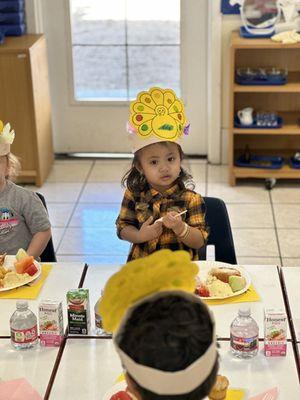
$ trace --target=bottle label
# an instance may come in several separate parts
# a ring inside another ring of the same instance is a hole
[[[34,342],[37,338],[38,337],[37,330],[37,325],[36,325],[29,329],[27,329],[19,330],[11,328],[11,340],[15,343],[29,343]]]
[[[248,353],[257,350],[259,345],[258,342],[258,335],[248,338],[238,337],[231,334],[231,348],[236,351]]]

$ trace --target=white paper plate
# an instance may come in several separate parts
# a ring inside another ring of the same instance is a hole
[[[218,296],[210,297],[203,297],[199,296],[203,299],[212,300],[221,300],[234,297],[246,292],[249,288],[251,284],[251,279],[249,274],[243,267],[239,266],[216,261],[200,261],[196,263],[199,267],[199,272],[198,277],[201,282],[205,281],[209,271],[213,268],[218,268],[222,267],[229,268],[233,268],[237,269],[246,280],[246,285],[242,290],[235,292],[230,296],[222,297]]]
[[[34,259],[34,263],[38,270],[35,275],[27,277],[29,278],[24,282],[10,287],[0,288],[0,292],[11,290],[25,285],[32,282],[33,281],[39,277],[42,271],[41,265],[36,261]],[[15,271],[14,263],[16,260],[15,256],[11,255],[7,255],[5,258],[4,265],[5,268],[9,268],[10,269],[13,271]]]

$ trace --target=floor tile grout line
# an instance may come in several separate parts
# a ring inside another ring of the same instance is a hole
[[[271,208],[274,224],[274,228],[277,244],[279,255],[281,266],[283,266],[283,263],[281,251],[279,238],[276,221],[275,211],[272,197],[271,192],[270,190],[269,192],[269,196]]]
[[[93,169],[95,164],[95,160],[93,160],[89,170],[83,183],[80,191],[78,195],[72,211],[70,215],[67,223],[64,228],[61,238],[55,250],[56,253],[58,253],[66,232],[68,228],[75,211],[79,202],[79,200],[85,188],[92,170]]]

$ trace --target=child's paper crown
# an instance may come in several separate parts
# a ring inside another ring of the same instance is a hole
[[[179,144],[183,134],[187,135],[189,130],[189,126],[186,119],[183,102],[177,97],[173,90],[169,89],[162,89],[157,87],[153,87],[148,92],[144,91],[139,93],[136,100],[130,103],[130,117],[127,126],[127,130],[133,153],[148,145],[164,141],[171,141]]]
[[[0,156],[2,156],[6,155],[10,153],[10,146],[13,142],[15,137],[15,133],[14,130],[10,130],[10,124],[8,123],[4,126],[3,122],[0,119]]]

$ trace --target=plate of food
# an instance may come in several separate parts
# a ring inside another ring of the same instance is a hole
[[[211,300],[217,300],[237,296],[247,291],[251,284],[251,278],[247,271],[242,266],[228,264],[220,262],[209,261],[197,262],[199,266],[199,273],[197,279],[197,283],[196,292],[201,298],[205,298]]]
[[[11,290],[30,283],[39,277],[42,271],[41,266],[33,257],[28,255],[24,249],[20,249],[16,255],[8,255],[4,254],[0,255],[0,292]]]

